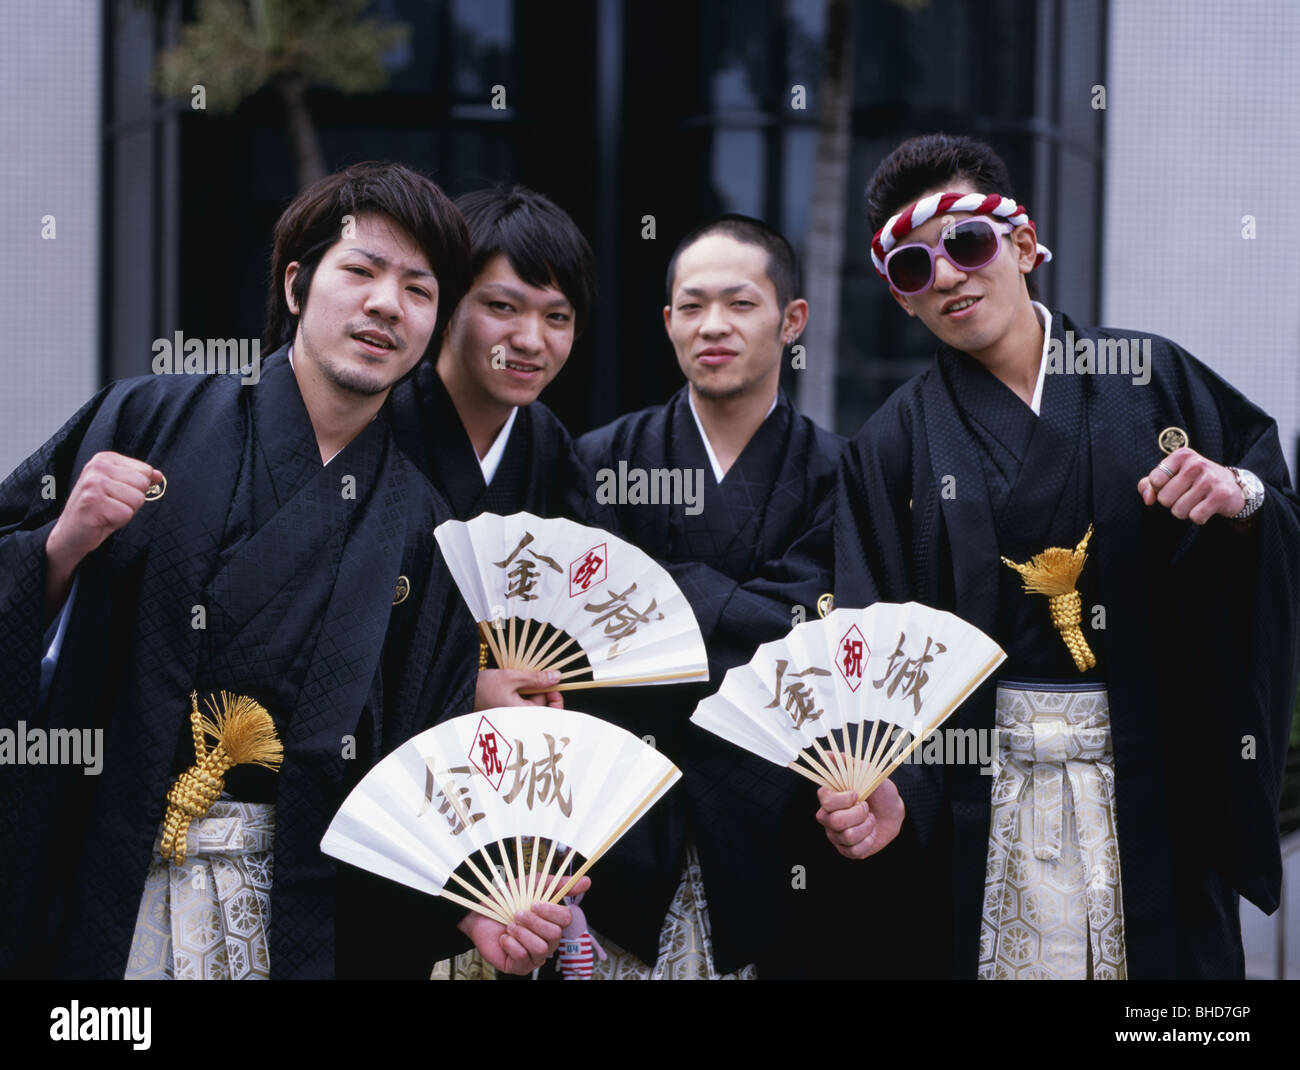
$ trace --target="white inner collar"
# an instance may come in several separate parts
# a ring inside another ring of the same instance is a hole
[[[503,456],[512,429],[519,411],[518,407],[514,407],[490,448],[483,458],[479,461],[485,484],[490,485],[496,473]]]
[[[1040,356],[1040,365],[1033,397],[1030,406],[1035,415],[1040,415],[1048,357],[1052,316],[1050,310],[1039,302],[1033,301],[1033,307],[1044,332],[1043,346]]]
[[[703,443],[717,483],[721,484],[726,474],[720,464],[712,445],[701,421],[693,399],[693,394],[688,386],[688,404]],[[774,411],[779,395],[779,390],[763,419],[765,420]]]

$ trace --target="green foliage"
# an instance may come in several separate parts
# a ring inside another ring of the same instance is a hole
[[[349,93],[373,92],[386,84],[388,75],[381,58],[406,42],[410,27],[360,17],[368,0],[200,0],[197,20],[182,27],[179,43],[161,54],[154,78],[155,89],[169,97],[188,97],[194,85],[204,85],[209,111],[227,112],[268,84],[279,81],[332,88]]]

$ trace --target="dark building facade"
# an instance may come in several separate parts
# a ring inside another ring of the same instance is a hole
[[[904,136],[935,130],[984,136],[1006,157],[1017,190],[1058,259],[1038,279],[1043,298],[1090,322],[1098,313],[1104,113],[1086,107],[1089,88],[1105,81],[1106,3],[1056,0],[708,0],[527,2],[523,0],[375,0],[371,12],[409,25],[409,43],[388,59],[388,87],[368,96],[312,89],[306,96],[329,168],[369,158],[394,159],[428,172],[453,195],[491,182],[518,182],[541,190],[570,212],[591,240],[600,264],[596,316],[545,399],[577,433],[669,396],[682,381],[661,323],[666,263],[679,236],[710,215],[729,210],[759,216],[781,228],[808,260],[814,193],[827,189],[816,160],[834,68],[827,60],[847,32],[850,151],[846,178],[837,184],[844,247],[838,292],[810,294],[814,317],[839,300],[831,423],[850,432],[930,356],[929,335],[897,312],[870,264],[862,191],[876,164]],[[148,77],[157,52],[195,12],[193,3],[134,4],[105,0],[103,378],[145,373],[157,337],[257,337],[261,331],[271,227],[297,186],[293,155],[280,98],[265,89],[225,116],[154,95]],[[801,372],[787,368],[787,387],[799,395]]]

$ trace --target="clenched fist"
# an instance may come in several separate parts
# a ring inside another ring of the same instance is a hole
[[[45,546],[47,561],[46,606],[47,619],[52,618],[66,597],[73,573],[82,560],[101,545],[109,535],[126,525],[145,502],[145,493],[152,484],[161,482],[164,475],[148,463],[106,451],[95,454],[84,467],[73,488],[58,520],[48,536]]]
[[[1175,451],[1138,482],[1138,489],[1146,505],[1161,504],[1177,519],[1188,519],[1198,525],[1203,525],[1213,516],[1234,517],[1244,509],[1245,501],[1240,486],[1227,468],[1209,460],[1186,446]]]

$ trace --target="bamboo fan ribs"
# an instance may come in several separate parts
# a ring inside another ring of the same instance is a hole
[[[447,521],[434,532],[459,590],[479,625],[480,632],[498,668],[561,671],[561,682],[554,690],[670,683],[708,679],[707,654],[693,610],[667,571],[642,551],[607,532],[562,519],[542,519],[525,512],[506,517],[485,513],[468,522]]]
[[[1005,653],[983,632],[954,615],[916,603],[896,604],[878,603],[865,609],[838,609],[823,619],[798,625],[785,639],[761,645],[751,661],[728,672],[719,691],[699,704],[691,720],[736,745],[838,791],[853,790],[863,800],[908,757],[1005,658]]]
[[[424,892],[440,895],[468,909],[508,924],[535,901],[556,902],[681,776],[676,767],[653,748],[619,727],[575,711],[533,707],[495,708],[451,719],[409,740],[372,769],[345,800],[320,843],[323,853]],[[565,873],[579,856],[582,864],[571,876]]]

